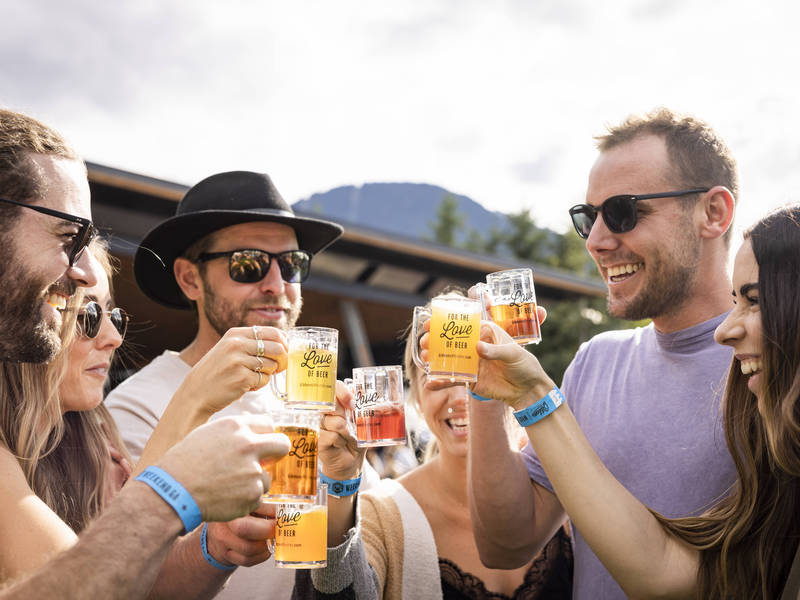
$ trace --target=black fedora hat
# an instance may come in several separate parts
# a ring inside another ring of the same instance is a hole
[[[147,234],[138,247],[134,262],[134,272],[138,285],[148,297],[164,305],[177,308],[190,308],[189,303],[176,283],[173,273],[173,261],[196,241],[212,232],[237,224],[256,221],[266,221],[287,224],[295,230],[299,247],[313,255],[319,252],[341,236],[343,228],[335,223],[319,219],[297,216],[275,187],[268,175],[245,171],[235,171],[212,175],[190,188],[178,205],[175,216],[158,225]]]

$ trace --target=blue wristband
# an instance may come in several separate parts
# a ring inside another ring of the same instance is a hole
[[[514,412],[514,415],[521,426],[526,427],[537,422],[550,414],[565,402],[565,398],[559,388],[555,387],[548,394],[534,404],[524,409]]]
[[[470,395],[472,397],[477,400],[482,401],[491,401],[492,399],[493,398],[484,397],[473,392],[471,389],[467,388]]]
[[[198,527],[202,521],[201,511],[196,502],[188,491],[165,471],[159,467],[149,466],[134,479],[141,481],[149,486],[166,502],[176,511],[184,526],[184,533],[188,533]]]
[[[226,565],[213,558],[208,551],[207,544],[207,530],[208,524],[203,522],[203,525],[201,535],[201,546],[202,554],[207,563],[220,570],[227,571],[232,571],[236,569],[237,565]]]
[[[320,474],[320,481],[328,485],[328,494],[337,497],[344,497],[349,496],[357,492],[360,486],[361,479],[361,475],[354,479],[341,481],[330,478],[321,473]]]

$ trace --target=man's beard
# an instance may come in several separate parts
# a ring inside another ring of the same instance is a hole
[[[42,363],[51,361],[61,348],[61,339],[58,327],[44,320],[43,314],[45,298],[40,295],[46,284],[27,273],[19,266],[15,267],[7,263],[0,266],[0,360],[11,362]],[[71,296],[75,287],[62,282],[49,287],[47,294],[55,290],[61,290]]]
[[[645,263],[646,285],[639,293],[624,304],[612,301],[608,296],[608,311],[612,316],[628,320],[652,319],[672,314],[680,310],[692,295],[695,286],[701,248],[699,238],[689,229],[683,238],[669,242],[677,248],[677,252],[670,254],[661,250]],[[688,224],[682,222],[681,229],[688,228]]]
[[[251,319],[248,323],[248,314],[253,306],[263,305],[265,300],[252,301],[240,305],[236,305],[217,295],[203,281],[204,307],[204,312],[208,321],[218,334],[222,337],[231,327],[241,327],[253,325],[268,326],[273,326],[285,331],[294,326],[298,319],[302,308],[302,299],[298,298],[297,303],[293,306],[286,296],[264,296],[268,303],[283,307],[285,318],[278,321]]]

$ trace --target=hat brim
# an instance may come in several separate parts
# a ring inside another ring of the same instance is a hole
[[[285,211],[266,209],[245,210],[208,210],[172,217],[151,230],[141,242],[136,252],[134,262],[134,272],[138,285],[148,297],[161,304],[174,308],[187,309],[191,306],[176,283],[173,272],[173,261],[196,241],[212,232],[241,223],[262,221],[281,223],[291,226],[295,230],[299,248],[313,254],[319,253],[342,235],[344,229],[336,223],[308,217],[286,215]]]

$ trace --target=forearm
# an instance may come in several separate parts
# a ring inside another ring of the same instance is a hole
[[[193,532],[178,539],[172,546],[154,584],[152,591],[148,597],[152,600],[164,598],[179,600],[183,598],[188,600],[212,598],[217,594],[232,573],[215,568],[207,563],[201,554],[200,527]]]
[[[58,555],[29,577],[5,589],[0,595],[1,600],[53,597],[66,599],[97,598],[126,600],[146,597],[175,538],[184,526],[173,509],[144,484],[136,482],[126,487],[97,520],[82,534],[74,547]]]
[[[558,497],[570,518],[594,552],[628,595],[636,598],[659,597],[691,597],[697,578],[698,554],[668,534],[645,506],[624,488],[605,467],[585,437],[568,405],[563,405],[550,415],[527,428],[528,435]]]
[[[328,496],[328,547],[334,547],[338,546],[344,542],[349,531],[355,526],[356,493],[349,496],[339,497],[331,495]]]
[[[506,406],[499,402],[482,402],[472,399],[469,401],[470,419],[469,451],[467,468],[469,503],[474,535],[482,563],[491,568],[515,568],[523,565],[539,552],[550,537],[537,536],[534,490],[529,476],[519,453],[510,447],[504,424]]]

